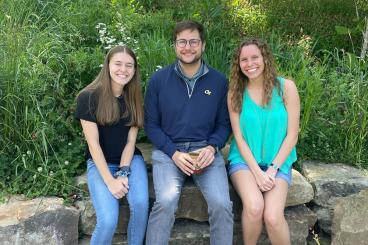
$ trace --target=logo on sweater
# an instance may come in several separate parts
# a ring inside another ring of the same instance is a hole
[[[204,92],[205,94],[210,96],[212,92],[209,90],[205,90]]]

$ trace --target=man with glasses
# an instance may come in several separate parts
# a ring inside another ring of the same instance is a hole
[[[232,245],[233,224],[232,203],[229,198],[228,181],[226,173],[224,160],[219,150],[224,146],[231,130],[226,102],[227,90],[227,81],[224,75],[210,67],[201,59],[205,48],[204,27],[195,21],[184,21],[177,24],[174,30],[174,45],[177,58],[176,62],[158,71],[151,77],[145,97],[145,132],[155,147],[152,153],[153,173],[153,179],[156,199],[149,218],[146,239],[146,245],[167,245],[169,240],[182,187],[187,176],[192,176],[195,184],[199,187],[208,205],[210,229],[210,241],[212,245]],[[197,154],[196,159],[192,156]]]

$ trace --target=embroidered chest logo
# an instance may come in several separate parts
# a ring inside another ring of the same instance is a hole
[[[209,96],[210,96],[212,92],[211,91],[207,89],[207,90],[204,91],[205,94]]]

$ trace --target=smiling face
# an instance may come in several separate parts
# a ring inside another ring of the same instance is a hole
[[[130,82],[135,73],[135,66],[133,57],[131,57],[128,53],[124,52],[118,52],[118,53],[113,54],[109,62],[109,71],[113,90],[115,91],[122,90],[125,85]]]
[[[176,39],[175,46],[175,50],[177,57],[183,65],[184,64],[195,64],[199,62],[200,60],[205,47],[205,43],[201,40],[198,30],[194,29],[194,30],[187,29],[177,34]],[[177,42],[183,42],[183,40],[186,40],[186,44],[184,47],[180,47],[179,43]],[[197,41],[192,41],[195,40]]]
[[[255,81],[261,79],[263,79],[263,74],[265,67],[264,59],[260,50],[256,45],[252,44],[250,45],[244,46],[241,50],[239,57],[239,65],[242,72],[247,78],[248,76],[249,81]]]

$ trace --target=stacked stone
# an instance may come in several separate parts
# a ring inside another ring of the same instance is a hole
[[[171,235],[170,244],[174,245],[187,244],[203,245],[210,244],[209,235],[210,237],[209,229],[207,205],[202,194],[193,182],[191,178],[188,178],[182,190],[178,208],[176,215],[176,220]],[[312,187],[301,174],[293,169],[293,182],[288,194],[285,215],[289,225],[290,229],[292,244],[306,244],[306,240],[309,233],[309,228],[314,226],[317,219],[316,215],[305,205],[313,199],[314,193]],[[77,202],[76,205],[81,211],[80,230],[85,234],[89,236],[92,234],[95,223],[95,214],[91,202],[88,197],[83,200]],[[240,219],[241,218],[242,204],[234,189],[230,185],[230,194],[233,202],[234,220],[234,244],[242,244],[242,235]],[[126,244],[126,233],[129,211],[127,203],[124,199],[122,202],[119,222],[115,238],[113,244]],[[138,144],[149,166],[151,163],[151,145],[147,144]],[[155,199],[151,173],[149,175],[150,197],[151,206]],[[265,231],[263,231],[258,244],[270,244]],[[79,178],[80,187],[85,188],[85,176]],[[88,244],[88,238],[80,243],[83,244]],[[227,152],[226,147],[223,151],[226,158]]]
[[[79,213],[77,209],[73,207],[66,207],[63,203],[63,199],[54,197],[42,197],[31,200],[27,200],[22,196],[13,196],[0,205],[0,243],[3,245],[26,244],[46,244],[50,245],[69,244],[78,244],[78,225]]]
[[[293,169],[293,181],[288,193],[285,215],[289,225],[292,244],[307,244],[307,238],[310,228],[313,228],[318,218],[317,225],[325,232],[330,235],[332,244],[347,244],[368,245],[368,175],[364,171],[342,164],[328,164],[310,161],[302,162],[302,175]],[[13,196],[0,205],[0,238],[1,244],[66,244],[70,245],[79,244],[87,245],[96,223],[95,211],[89,198],[85,175],[77,177],[77,184],[81,191],[82,199],[75,202],[73,207],[63,205],[63,199],[54,197],[42,197],[30,200],[20,196]],[[183,188],[176,215],[176,219],[169,244],[174,245],[204,245],[210,244],[207,205],[201,193],[189,177]],[[126,239],[127,224],[129,219],[129,209],[126,199],[121,200],[119,223],[113,244],[127,244]],[[242,209],[241,201],[230,185],[230,195],[233,202],[234,220],[234,244],[242,244],[242,235],[240,218]],[[152,146],[148,144],[139,144],[150,171],[151,155]],[[149,176],[150,194],[150,204],[154,202],[154,194],[151,172]],[[258,244],[270,244],[265,231],[263,231]],[[227,149],[222,150],[226,158]],[[82,238],[78,242],[78,236]]]
[[[368,175],[363,171],[353,167],[338,163],[334,164],[328,164],[320,162],[311,161],[307,161],[302,164],[302,173],[312,185],[315,193],[315,196],[309,206],[318,216],[318,226],[326,233],[331,236],[332,244],[368,244],[368,207],[367,203],[368,195]]]

